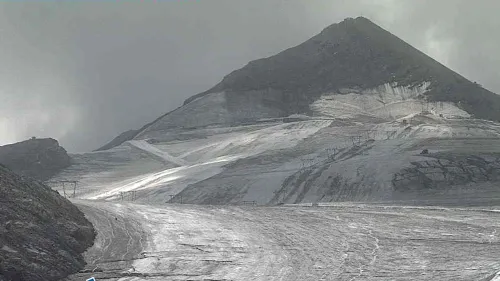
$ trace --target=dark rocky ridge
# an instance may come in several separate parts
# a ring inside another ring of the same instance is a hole
[[[77,208],[55,191],[37,181],[16,174],[0,165],[0,281],[17,280],[58,280],[83,268],[85,264],[81,253],[91,246],[95,237],[94,229],[91,224]]]
[[[13,144],[2,146],[0,146],[0,163],[8,167],[15,172],[21,175],[28,176],[43,181],[47,180],[71,164],[71,160],[66,151],[56,140],[49,138],[44,139],[32,139]]]

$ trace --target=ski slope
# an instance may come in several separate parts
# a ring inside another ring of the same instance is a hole
[[[86,252],[87,270],[96,272],[81,273],[70,276],[69,280],[84,280],[92,276],[99,280],[137,281],[142,280],[282,280],[298,281],[335,280],[418,280],[449,281],[492,280],[500,268],[498,253],[500,249],[500,214],[486,209],[414,208],[363,204],[333,205],[326,207],[278,207],[270,208],[223,206],[203,206],[170,204],[158,206],[89,201],[74,201],[97,228],[98,235],[95,245]]]
[[[69,169],[60,174],[55,180],[78,180],[77,198],[96,200],[123,200],[125,193],[136,192],[137,200],[150,203],[163,203],[169,200],[187,187],[217,175],[226,169],[228,165],[249,157],[257,156],[268,151],[281,151],[287,149],[292,149],[299,143],[324,128],[329,126],[331,121],[320,120],[316,121],[299,122],[283,124],[272,124],[257,129],[253,128],[236,132],[225,130],[215,129],[213,135],[204,138],[188,140],[182,142],[160,143],[156,145],[150,144],[144,140],[134,140],[107,152],[85,154],[77,157],[86,160],[75,164]],[[105,163],[98,162],[97,166],[104,169],[89,169],[89,159],[96,162],[95,158],[106,154],[111,163]],[[141,173],[136,172],[149,166],[154,168],[149,171],[145,170]],[[115,158],[125,162],[118,165],[113,163]],[[54,188],[62,193],[61,186],[54,186]],[[138,148],[141,153],[137,155],[135,149],[129,147]]]
[[[393,182],[394,175],[411,166],[413,162],[426,161],[419,153],[426,147],[433,153],[453,155],[467,153],[476,157],[497,153],[500,137],[500,127],[497,123],[479,120],[444,118],[429,113],[406,116],[406,125],[400,120],[370,123],[368,119],[332,119],[328,120],[316,119],[286,123],[277,122],[259,126],[221,127],[188,130],[184,134],[176,132],[183,140],[156,141],[153,145],[144,140],[134,140],[108,151],[78,155],[76,163],[61,173],[57,179],[80,181],[76,192],[77,198],[97,200],[127,200],[126,193],[134,192],[134,201],[161,204],[167,201],[208,204],[238,204],[244,201],[262,205],[275,204],[281,201],[288,203],[338,201],[385,201],[409,199],[394,191]],[[456,187],[469,197],[488,196],[492,198],[500,197],[495,191],[493,183],[481,183],[482,189],[474,195],[469,192],[469,183],[464,182]],[[432,147],[427,139],[443,139]],[[452,189],[448,195],[461,196]],[[61,186],[53,186],[63,194]],[[494,171],[496,166],[484,167]]]
[[[440,280],[498,280],[500,243],[498,218],[500,169],[500,124],[471,118],[453,104],[423,105],[418,98],[427,88],[405,89],[386,85],[362,94],[347,92],[342,95],[324,97],[312,106],[315,117],[268,120],[264,123],[234,126],[225,125],[157,130],[152,127],[136,139],[108,151],[76,155],[74,164],[54,180],[79,180],[75,202],[97,228],[98,237],[94,246],[86,253],[87,271],[70,276],[69,280],[81,280],[93,276],[98,279],[127,281],[152,280]]]
[[[386,201],[416,199],[426,200],[432,197],[460,197],[460,191],[473,201],[483,202],[481,198],[490,197],[496,200],[500,195],[495,189],[500,169],[496,160],[500,137],[500,124],[473,118],[454,103],[430,103],[424,99],[431,83],[426,82],[413,87],[405,87],[394,84],[386,84],[368,89],[341,89],[335,93],[326,93],[309,107],[313,113],[308,118],[294,114],[291,118],[275,118],[263,114],[264,122],[227,125],[231,112],[217,107],[223,114],[218,116],[217,111],[207,113],[211,107],[225,102],[226,97],[223,93],[207,95],[165,116],[156,124],[150,126],[134,139],[110,150],[73,156],[76,163],[62,172],[55,180],[76,180],[80,185],[75,193],[77,198],[97,200],[125,200],[125,193],[133,193],[133,200],[146,203],[178,202],[200,204],[236,204],[250,202],[261,205],[272,205],[280,203],[304,203],[338,201]],[[403,192],[397,189],[406,185],[397,183],[403,176],[405,184],[415,190]],[[426,178],[419,183],[411,178],[416,178],[415,168]],[[210,115],[209,125],[196,124],[197,120],[203,124],[204,113]],[[431,148],[428,141],[433,139],[444,140]],[[427,157],[419,154],[425,149],[431,152]],[[474,185],[481,187],[474,193],[470,193]],[[444,192],[436,187],[450,185]],[[428,160],[432,167],[421,168]],[[469,176],[460,178],[460,169]],[[427,198],[420,198],[420,193],[426,193]],[[447,163],[443,171],[439,163]],[[452,171],[452,180],[446,170]],[[53,186],[62,193],[60,186]]]
[[[222,172],[222,166],[235,159],[228,157],[221,157],[208,162],[164,170],[159,172],[146,174],[122,181],[118,181],[103,188],[96,192],[83,195],[78,198],[93,200],[123,200],[123,193],[132,192],[138,192],[139,200],[151,203],[163,203],[180,192],[188,185],[201,181]]]
[[[165,161],[171,163],[172,163],[178,166],[185,166],[189,163],[180,158],[175,157],[169,154],[168,152],[158,149],[144,140],[132,140],[127,142],[134,147],[135,147],[146,152],[159,157]]]

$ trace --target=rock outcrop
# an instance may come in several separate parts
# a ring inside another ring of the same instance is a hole
[[[21,175],[28,176],[38,180],[44,181],[49,179],[63,169],[67,167],[71,164],[71,159],[64,148],[60,146],[56,140],[51,138],[39,139],[35,138],[10,145],[0,146],[0,163],[6,166],[13,171]]]
[[[19,176],[3,166],[0,167],[0,281],[58,280],[83,268],[85,264],[81,254],[92,245],[95,237],[93,226],[73,204],[48,187],[28,177]]]
[[[471,183],[492,182],[498,182],[500,179],[500,153],[483,155],[455,155],[447,153],[436,153],[432,154],[422,153],[428,156],[428,160],[411,162],[411,167],[405,168],[394,175],[392,182],[395,190],[405,191],[410,190],[446,189],[456,185],[462,185]]]

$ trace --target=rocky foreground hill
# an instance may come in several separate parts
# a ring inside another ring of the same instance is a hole
[[[30,178],[17,175],[4,166],[0,166],[0,281],[58,280],[83,268],[84,264],[82,253],[93,244],[95,236],[93,226],[73,204],[48,187]]]
[[[71,164],[71,160],[65,149],[59,145],[57,140],[49,138],[40,139],[32,138],[32,139],[16,143],[3,146],[0,146],[0,163],[8,167],[18,174],[31,177],[35,179],[44,181],[47,180],[56,174],[61,170],[67,167]]]

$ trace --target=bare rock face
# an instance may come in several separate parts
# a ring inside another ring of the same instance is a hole
[[[94,243],[95,233],[92,225],[73,204],[48,187],[30,178],[20,176],[0,165],[0,281],[28,280],[58,280],[83,268],[85,263],[81,254]]]
[[[44,139],[32,139],[17,143],[3,146],[0,146],[0,163],[6,166],[13,171],[21,175],[32,177],[32,178],[43,181],[47,180],[56,174],[61,170],[67,167],[71,164],[71,160],[66,151],[55,139],[48,138]]]
[[[448,153],[435,153],[426,155],[429,159],[425,161],[411,162],[411,167],[405,168],[394,175],[392,182],[395,190],[406,190],[445,189],[452,186],[472,183],[491,182],[498,182],[500,179],[500,155],[494,153],[479,155],[455,155]]]

